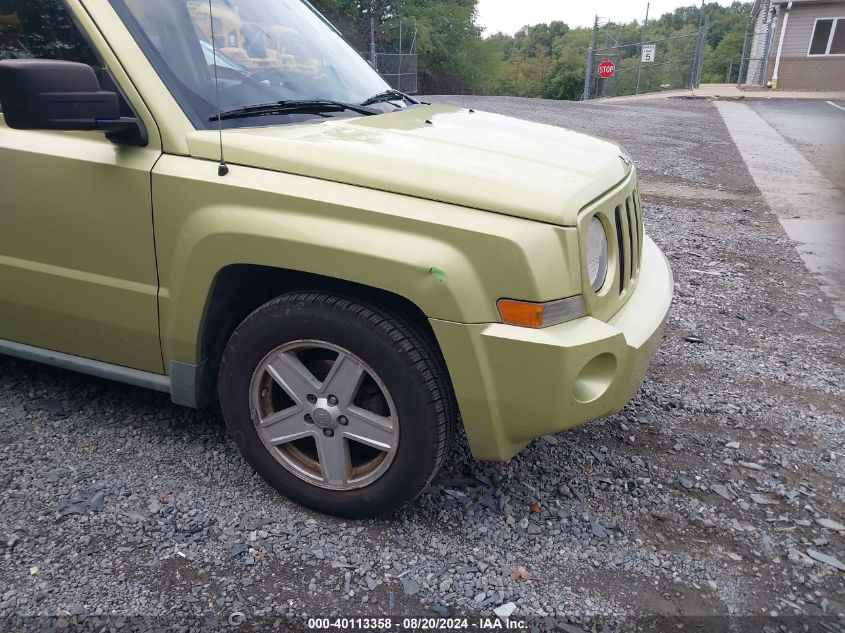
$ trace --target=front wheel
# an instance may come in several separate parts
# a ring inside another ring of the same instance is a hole
[[[455,405],[441,357],[427,335],[381,309],[339,296],[319,293],[294,293],[275,298],[251,314],[234,332],[225,350],[219,377],[220,400],[228,429],[246,460],[277,490],[296,501],[315,510],[344,517],[361,518],[392,512],[416,497],[429,483],[445,457],[455,416]]]

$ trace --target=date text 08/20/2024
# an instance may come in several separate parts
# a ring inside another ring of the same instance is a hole
[[[409,617],[403,618],[377,617],[375,618],[309,618],[307,625],[308,630],[315,631],[347,630],[370,631],[403,630],[418,631],[422,630],[435,631],[507,630],[522,630],[527,628],[527,623],[521,620],[512,620],[505,618],[491,617],[471,618],[441,618]]]

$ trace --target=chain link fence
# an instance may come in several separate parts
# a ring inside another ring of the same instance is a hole
[[[605,33],[605,40],[612,39],[614,45],[597,48],[595,44],[600,28],[597,21],[594,31],[593,46],[587,51],[586,75],[583,99],[620,96],[694,87],[698,86],[703,65],[709,21],[705,16],[700,29],[689,33],[658,39],[653,39],[632,43],[619,43]],[[615,69],[611,77],[603,77],[599,70],[607,62],[612,62]]]
[[[360,55],[371,64],[378,73],[392,88],[408,94],[416,94],[418,90],[418,76],[417,32],[415,24],[410,26],[400,18],[394,23],[376,25],[373,21],[366,32],[357,34],[347,38],[357,49]]]
[[[408,94],[414,94],[418,92],[418,56],[414,53],[376,53],[376,70],[381,76],[392,88]],[[369,59],[369,53],[364,55]]]
[[[701,33],[692,33],[685,35],[641,43],[630,44],[593,51],[589,72],[590,88],[585,98],[611,97],[686,88],[697,84],[700,77],[702,50]],[[598,68],[606,60],[612,61],[617,69],[612,77],[606,79],[599,76]],[[647,46],[654,46],[653,61],[642,61],[642,49]]]
[[[666,90],[686,88],[698,82],[701,64],[699,59],[701,55],[700,33],[692,33],[685,35],[663,39],[599,49],[592,52],[589,69],[590,89],[586,94],[588,99],[638,94]],[[616,70],[611,78],[602,78],[598,70],[600,65],[606,61],[613,61]],[[642,62],[642,51],[643,46],[654,46],[653,61]]]
[[[756,21],[749,19],[744,39],[743,48],[737,79],[737,85],[757,86],[762,87],[766,84],[773,37],[773,22],[767,1],[765,11],[760,11]]]

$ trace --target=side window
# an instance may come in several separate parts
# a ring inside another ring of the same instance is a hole
[[[71,18],[62,0],[0,0],[0,59],[45,59],[71,61],[88,64],[94,68],[104,88],[112,83],[110,78]]]
[[[72,20],[61,0],[0,0],[0,59],[32,58],[73,61],[88,64],[95,67],[99,65],[96,57]]]

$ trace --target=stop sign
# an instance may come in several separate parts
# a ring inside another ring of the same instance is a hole
[[[599,64],[598,69],[598,75],[602,78],[606,79],[610,78],[615,74],[616,70],[615,63],[611,60],[604,60]]]

